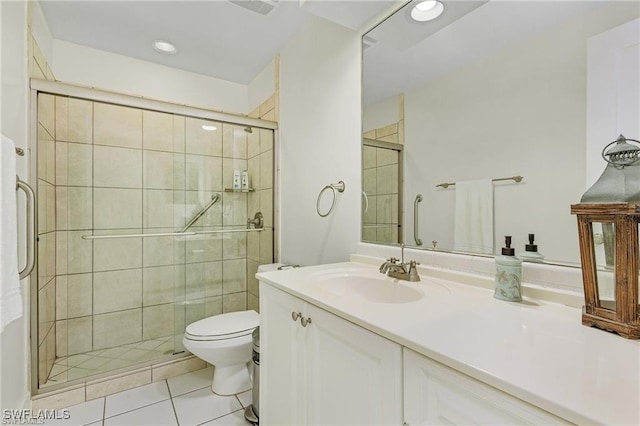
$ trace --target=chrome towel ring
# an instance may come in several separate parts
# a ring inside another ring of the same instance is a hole
[[[327,217],[331,213],[335,206],[336,198],[336,190],[341,193],[345,191],[345,184],[343,181],[339,181],[337,184],[333,184],[327,185],[321,190],[318,196],[316,205],[317,213],[322,217]],[[330,209],[324,214],[320,212],[320,200],[324,192],[329,189],[333,190],[332,191],[332,196],[333,196]]]

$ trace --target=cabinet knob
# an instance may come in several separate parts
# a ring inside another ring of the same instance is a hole
[[[301,319],[301,323],[303,327],[305,327],[312,322],[311,319],[312,318],[308,318],[302,317]]]
[[[299,312],[292,312],[291,315],[292,319],[294,322],[298,320],[300,318],[302,318],[302,314]]]

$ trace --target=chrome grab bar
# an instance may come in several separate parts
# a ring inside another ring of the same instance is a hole
[[[35,265],[36,235],[35,225],[36,221],[37,203],[34,191],[26,182],[20,180],[19,176],[16,176],[16,190],[20,189],[26,194],[27,224],[27,233],[26,244],[27,252],[26,265],[19,273],[19,278],[22,279],[30,275],[33,270]]]
[[[220,198],[220,194],[213,194],[211,198],[211,201],[204,207],[182,228],[180,232],[184,232],[188,229],[203,215],[217,202],[218,202]]]
[[[415,199],[414,204],[414,238],[416,245],[420,246],[424,243],[422,241],[418,236],[418,203],[423,201],[423,197],[422,194],[418,194]]]
[[[362,194],[364,201],[363,215],[365,213],[367,213],[369,206],[369,202],[368,197],[365,191],[362,191]]]
[[[263,228],[256,229],[239,229],[219,230],[188,232],[177,232],[159,233],[137,234],[123,234],[101,235],[84,235],[80,238],[87,240],[114,239],[123,238],[138,238],[153,237],[176,236],[190,236],[208,234],[224,233],[249,232],[260,232],[266,230]]]

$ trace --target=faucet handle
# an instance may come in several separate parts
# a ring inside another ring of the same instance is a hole
[[[394,257],[390,257],[387,261],[393,264],[397,263],[399,259],[398,259]]]
[[[409,268],[408,272],[409,276],[409,281],[414,282],[418,282],[420,281],[420,277],[417,271],[416,265],[420,265],[420,262],[417,262],[413,260],[412,260],[410,261],[409,262]]]

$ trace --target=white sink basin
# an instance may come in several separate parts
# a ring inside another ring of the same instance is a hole
[[[367,271],[343,269],[338,271],[330,271],[314,274],[313,279],[318,282],[319,287],[337,296],[352,297],[361,299],[370,302],[399,304],[413,302],[417,301],[424,297],[424,293],[415,283],[407,284],[401,281],[387,277],[383,275],[376,275]]]

